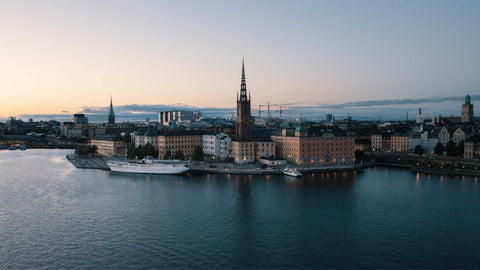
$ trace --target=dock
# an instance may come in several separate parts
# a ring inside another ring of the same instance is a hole
[[[93,169],[110,170],[106,163],[107,163],[107,159],[105,157],[101,156],[83,156],[74,154],[70,154],[65,157],[72,163],[72,165],[76,167],[76,168],[85,169]]]
[[[284,166],[270,167],[263,167],[259,165],[252,164],[244,165],[237,165],[230,163],[214,163],[214,164],[202,162],[203,163],[192,164],[190,172],[197,173],[228,174],[266,175],[283,174]],[[77,168],[82,169],[93,169],[110,170],[107,164],[107,157],[97,155],[85,156],[81,156],[74,154],[70,154],[65,157]],[[334,166],[312,167],[306,167],[296,166],[297,170],[303,173],[330,172],[353,171],[375,166],[375,163],[363,163],[349,166]]]

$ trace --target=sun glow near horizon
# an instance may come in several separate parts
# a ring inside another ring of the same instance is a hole
[[[477,1],[452,2],[441,1],[432,6],[429,2],[408,1],[398,2],[368,1],[343,3],[322,1],[304,2],[277,1],[274,6],[267,2],[179,1],[172,2],[150,1],[88,1],[67,2],[58,0],[38,1],[28,0],[10,1],[6,0],[0,11],[0,116],[6,117],[23,114],[43,114],[81,111],[83,107],[103,107],[109,105],[109,99],[112,94],[114,106],[132,104],[185,104],[196,107],[235,108],[235,99],[240,86],[241,58],[245,54],[247,88],[252,96],[253,105],[272,103],[315,103],[334,104],[363,100],[415,98],[458,95],[468,91],[472,96],[479,93],[480,54],[479,19],[480,5]]]

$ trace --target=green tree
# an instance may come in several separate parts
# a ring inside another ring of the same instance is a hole
[[[424,153],[424,150],[422,146],[418,145],[416,146],[415,146],[414,150],[414,154],[421,155],[425,154]]]
[[[164,155],[163,158],[165,160],[169,160],[172,156],[171,150],[167,150]]]
[[[82,147],[78,148],[75,150],[75,154],[80,155],[96,154],[98,151],[98,147],[95,145],[88,147]]]
[[[456,156],[463,156],[464,154],[464,141],[462,140],[457,146],[456,152]]]
[[[139,146],[135,148],[135,157],[139,157],[137,158],[142,159],[146,156],[146,153],[144,147],[145,146]]]
[[[155,158],[158,157],[158,152],[154,147],[152,144],[148,143],[147,144],[143,146],[143,148],[145,156],[151,156]]]
[[[203,160],[203,159],[205,155],[202,147],[201,146],[197,146],[194,150],[192,154],[192,159],[198,161]]]
[[[456,146],[454,142],[452,141],[454,140],[451,140],[447,143],[446,147],[446,151],[448,156],[455,156],[456,154]]]
[[[131,143],[131,137],[130,133],[126,133],[122,138],[122,140],[128,144],[129,146]]]
[[[174,159],[182,160],[186,158],[185,157],[183,151],[179,149],[179,150],[176,151],[174,157]]]
[[[437,155],[443,155],[443,151],[444,151],[442,143],[438,142],[435,147],[434,149],[434,153]]]
[[[132,159],[135,158],[136,154],[136,148],[134,147],[130,147],[132,148],[128,148],[127,153],[127,157],[128,159]]]

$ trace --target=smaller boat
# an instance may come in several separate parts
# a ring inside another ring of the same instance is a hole
[[[26,145],[25,144],[21,144],[20,146],[20,150],[22,150],[23,151],[27,149]]]
[[[292,168],[286,167],[283,171],[284,174],[295,177],[299,177],[303,175],[299,172],[299,170],[298,172],[296,168]]]

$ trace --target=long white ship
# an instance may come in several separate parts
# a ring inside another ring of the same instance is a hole
[[[191,169],[188,165],[188,163],[180,160],[155,160],[151,157],[147,157],[143,159],[138,161],[108,161],[108,165],[112,172],[117,172],[128,173],[151,174],[181,174],[186,172]]]

